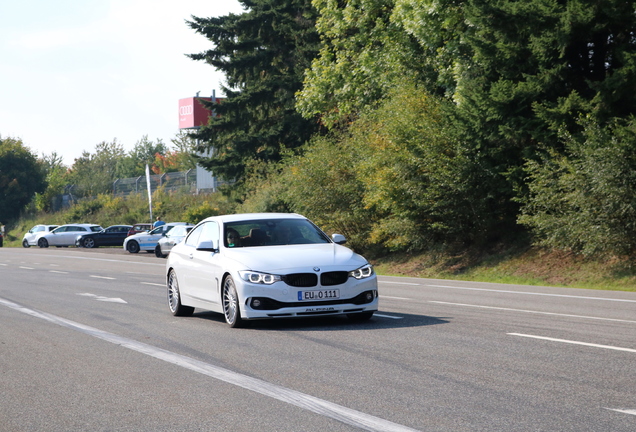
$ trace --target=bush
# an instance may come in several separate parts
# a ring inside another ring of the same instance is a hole
[[[636,250],[636,122],[632,118],[628,121],[613,121],[606,127],[589,120],[583,121],[584,133],[579,137],[564,135],[565,154],[550,152],[541,161],[528,162],[526,166],[530,194],[524,200],[519,222],[529,227],[536,238],[536,243],[553,248],[570,250],[586,254],[614,255],[633,254]]]

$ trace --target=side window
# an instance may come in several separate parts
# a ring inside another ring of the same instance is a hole
[[[218,226],[216,222],[207,222],[205,226],[201,239],[209,241],[213,241],[218,247],[219,243],[219,231]]]
[[[198,240],[201,235],[202,232],[205,225],[206,224],[201,224],[192,230],[189,235],[186,239],[186,245],[194,247],[198,244]]]
[[[214,241],[218,245],[219,236],[219,232],[217,223],[212,221],[201,224],[192,230],[188,236],[186,240],[186,244],[190,246],[196,247],[201,241]]]

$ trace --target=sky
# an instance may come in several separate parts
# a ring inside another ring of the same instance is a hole
[[[211,42],[188,27],[185,21],[194,16],[206,18],[244,12],[237,0],[0,0],[0,137],[20,139],[38,157],[56,152],[69,167],[85,151],[93,154],[98,143],[117,141],[128,153],[144,136],[153,141],[161,139],[168,147],[178,131],[178,99],[193,97],[200,91],[200,96],[223,96],[220,87],[225,75],[204,62],[192,60],[185,56],[214,48]]]

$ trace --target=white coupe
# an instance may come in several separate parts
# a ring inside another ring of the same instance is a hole
[[[216,216],[205,219],[195,226],[184,240],[173,248],[168,257],[166,269],[168,306],[174,316],[191,316],[195,307],[224,314],[225,320],[230,327],[240,326],[244,320],[335,315],[345,315],[354,320],[368,320],[378,308],[377,278],[372,266],[361,256],[342,245],[346,240],[344,236],[335,234],[330,238],[305,217],[296,214],[262,213]]]

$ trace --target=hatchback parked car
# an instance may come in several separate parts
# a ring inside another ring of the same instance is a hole
[[[166,274],[168,306],[172,314],[178,316],[191,315],[196,307],[221,313],[230,327],[237,327],[245,320],[273,318],[344,315],[353,320],[368,320],[378,308],[378,294],[377,277],[371,264],[364,258],[342,245],[346,240],[344,236],[336,233],[329,237],[305,217],[295,214],[263,213],[217,216],[208,218],[196,225],[182,242],[173,247],[167,259]]]
[[[101,246],[122,246],[124,241],[128,234],[128,231],[133,227],[130,225],[114,225],[100,231],[84,234],[77,236],[75,244],[78,247],[95,248]]]
[[[165,258],[170,252],[173,247],[177,244],[184,239],[188,232],[192,229],[194,225],[179,225],[181,226],[176,226],[168,232],[163,237],[159,239],[157,244],[155,248],[155,255],[160,258]]]
[[[80,235],[92,232],[98,232],[103,229],[100,225],[90,224],[67,224],[59,226],[50,232],[46,233],[41,233],[36,236],[36,244],[41,248],[46,248],[50,246],[63,247],[71,246],[75,245],[76,238]]]
[[[136,223],[138,224],[134,224],[128,232],[128,236],[144,232],[150,231],[152,228],[152,224],[148,223]]]
[[[191,225],[185,222],[172,222],[160,226],[151,230],[152,231],[139,233],[128,237],[124,240],[123,249],[131,253],[137,253],[142,250],[149,252],[154,252],[156,246],[160,238],[161,238],[173,228],[180,225]]]
[[[49,225],[39,224],[31,228],[28,232],[24,234],[22,242],[22,246],[26,248],[37,245],[36,238],[38,234],[43,233],[47,233],[58,227],[58,225]]]

